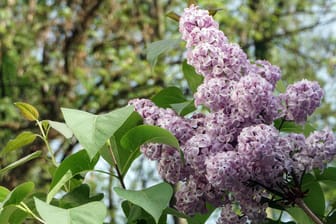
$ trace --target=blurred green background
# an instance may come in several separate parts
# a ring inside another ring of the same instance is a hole
[[[181,71],[181,64],[185,57],[185,47],[184,43],[160,56],[156,66],[152,68],[146,58],[146,46],[153,41],[180,37],[177,22],[167,17],[168,12],[181,14],[188,1],[160,0],[0,0],[0,149],[12,138],[25,130],[37,129],[34,124],[24,121],[14,106],[14,102],[21,101],[29,103],[38,108],[42,119],[62,121],[60,107],[74,108],[94,113],[104,113],[126,104],[129,99],[137,97],[149,98],[166,86],[186,86]],[[309,120],[317,126],[327,125],[335,129],[336,120],[336,0],[229,0],[207,1],[199,0],[199,4],[202,8],[216,10],[215,18],[231,42],[239,43],[251,60],[266,59],[281,68],[285,85],[304,78],[318,80],[327,92],[323,104]],[[15,169],[0,179],[0,185],[11,188],[28,179],[33,180],[41,190],[46,189],[50,180],[44,159],[33,161]],[[61,160],[71,153],[77,144],[75,140],[66,140],[56,133],[51,132],[49,137],[58,159]],[[1,158],[0,163],[1,167],[44,146],[42,142],[38,142],[14,153],[9,157]],[[113,179],[110,178],[105,189],[110,198]],[[110,200],[111,223],[115,222],[113,214],[116,206]],[[153,171],[143,170],[143,166],[138,166],[136,170],[140,173]],[[141,178],[141,185],[145,186],[146,178]],[[184,89],[185,94],[190,94],[189,89]]]

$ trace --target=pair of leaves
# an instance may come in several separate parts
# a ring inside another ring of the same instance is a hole
[[[114,134],[110,140],[110,145],[106,144],[101,150],[100,153],[105,160],[112,166],[115,166],[116,162],[122,176],[124,176],[128,170],[134,160],[140,155],[140,151],[136,148],[126,147],[121,146],[121,140],[122,136],[126,134],[130,130],[138,125],[142,123],[142,118],[137,112],[133,112],[118,130]]]
[[[70,180],[76,175],[80,174],[80,173],[89,171],[93,170],[99,158],[97,155],[94,159],[91,159],[85,150],[81,150],[81,151],[71,155],[64,160],[56,170],[53,176],[53,178],[50,186],[50,190],[47,196],[47,203],[50,203],[53,198],[56,194],[63,186],[66,183]]]
[[[1,200],[0,207],[0,223],[21,223],[22,219],[26,218],[26,214],[17,208],[16,206],[20,205],[21,202],[32,192],[34,188],[34,184],[31,182],[27,182],[18,186],[11,191],[3,187],[0,187],[0,202]]]

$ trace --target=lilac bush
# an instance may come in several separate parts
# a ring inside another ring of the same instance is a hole
[[[208,11],[200,9],[192,4],[180,17],[179,30],[187,48],[187,61],[200,75],[204,76],[204,81],[194,94],[196,106],[205,106],[209,110],[206,114],[199,113],[186,118],[180,116],[171,109],[161,109],[149,100],[136,99],[129,102],[143,118],[145,124],[155,125],[169,130],[179,141],[184,157],[175,149],[161,144],[153,143],[146,144],[141,147],[143,154],[150,159],[157,160],[159,173],[167,182],[180,185],[175,195],[175,207],[186,214],[193,215],[207,211],[205,204],[209,203],[216,207],[221,207],[222,211],[217,223],[259,223],[266,218],[266,209],[275,194],[288,204],[295,204],[297,197],[291,193],[300,185],[300,177],[316,168],[323,170],[336,154],[336,140],[331,130],[315,131],[306,138],[303,134],[291,133],[284,134],[281,129],[284,122],[293,121],[303,125],[321,102],[323,91],[317,82],[305,80],[289,85],[285,93],[275,94],[275,88],[282,75],[279,68],[267,61],[259,60],[252,62],[238,45],[229,42],[227,37],[219,29],[218,23],[210,16]],[[281,124],[276,129],[275,120],[280,120]]]

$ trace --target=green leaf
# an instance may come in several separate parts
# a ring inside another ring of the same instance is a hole
[[[105,218],[106,214],[106,209],[105,205],[101,202],[92,202],[73,208],[68,209],[64,209],[50,205],[36,198],[35,197],[35,202],[36,208],[43,220],[45,220],[46,224],[102,224]]]
[[[73,136],[73,132],[71,130],[65,123],[59,122],[49,120],[46,122],[48,122],[50,126],[61,134],[66,138],[68,139],[72,137]]]
[[[31,193],[34,188],[34,183],[30,182],[26,182],[24,183],[19,185],[12,190],[6,197],[0,205],[0,208],[3,208],[10,205],[17,205],[21,202]]]
[[[10,140],[2,150],[0,154],[2,155],[15,150],[23,147],[32,143],[36,138],[36,134],[33,133],[28,131],[25,131],[21,133],[14,139]]]
[[[66,123],[73,132],[76,137],[81,145],[87,151],[90,158],[94,157],[107,141],[123,124],[134,111],[134,106],[128,106],[113,111],[109,113],[100,115],[96,115],[86,112],[78,110],[62,108],[63,115]]]
[[[171,104],[174,104],[183,103],[187,100],[180,89],[176,87],[169,87],[162,90],[150,99],[158,106],[164,108],[171,108]]]
[[[197,214],[191,217],[184,214],[180,212],[175,209],[171,208],[170,207],[165,209],[165,210],[168,214],[185,219],[188,221],[188,224],[201,224],[205,223],[214,211],[215,209],[215,207],[209,204],[207,204],[207,213],[203,214]]]
[[[140,154],[140,152],[131,150],[128,148],[124,148],[121,146],[120,141],[123,135],[131,129],[142,123],[142,118],[137,112],[133,112],[120,128],[115,132],[113,136],[110,140],[114,156],[122,175],[125,175],[131,164]],[[114,166],[114,162],[111,155],[110,149],[109,149],[108,145],[105,145],[100,151],[100,153],[105,160],[111,165]]]
[[[21,102],[17,102],[13,104],[19,109],[21,113],[24,118],[30,121],[34,121],[38,120],[39,116],[38,110],[33,106],[27,103]]]
[[[323,217],[325,212],[325,200],[323,192],[321,187],[317,180],[314,177],[314,176],[308,173],[304,175],[302,186],[302,190],[304,191],[308,191],[307,195],[304,197],[304,201],[311,210],[317,215],[321,217]]]
[[[49,203],[55,195],[62,187],[64,184],[76,175],[87,171],[93,170],[99,158],[98,156],[91,160],[85,150],[81,150],[76,153],[71,155],[64,160],[56,170],[53,177],[50,187],[50,190],[47,196],[47,202]]]
[[[138,191],[131,190],[127,190],[117,187],[114,188],[115,192],[122,198],[127,200],[143,208],[147,212],[154,217],[156,223],[158,223],[161,216],[164,210],[168,205],[173,193],[173,189],[169,184],[165,183],[161,183],[146,189]]]
[[[1,210],[0,215],[0,223],[3,224],[12,224],[12,222],[10,222],[10,218],[13,216],[14,212],[18,210],[18,208],[17,207],[13,205],[8,205],[10,206],[7,206]]]
[[[0,170],[0,175],[21,165],[27,162],[40,156],[42,153],[41,151],[37,151],[24,157],[12,163],[5,167]]]
[[[282,119],[278,119],[274,121],[274,125],[279,131],[280,125],[281,127],[281,132],[293,133],[302,133],[306,136],[307,136],[312,132],[316,130],[317,129],[307,122],[306,123],[305,125],[299,125],[292,121],[286,121],[282,122]]]
[[[148,44],[147,49],[146,47],[147,59],[152,67],[154,67],[157,61],[158,56],[163,53],[174,48],[178,46],[178,44],[182,41],[179,39],[165,39],[167,40],[162,40],[158,41]]]
[[[292,208],[287,208],[286,211],[296,220],[298,224],[314,224],[314,223],[306,214],[303,210],[297,207],[290,207]]]
[[[329,167],[325,169],[324,170],[321,174],[319,170],[315,170],[315,176],[318,181],[332,181],[336,182],[336,167]]]
[[[90,189],[89,185],[85,184],[81,184],[81,185],[74,189],[70,192],[64,195],[60,200],[60,207],[65,208],[70,208],[75,207],[94,201],[99,201],[103,199],[104,195],[103,193],[92,196],[90,196]]]
[[[209,204],[207,204],[207,210],[208,212],[204,214],[197,214],[191,217],[187,218],[188,222],[188,224],[198,224],[205,223],[211,215],[215,209],[215,207]]]
[[[12,214],[9,218],[9,223],[12,224],[19,224],[24,223],[24,222],[26,219],[28,215],[29,214],[25,212],[20,209],[15,209],[17,210],[14,210]]]
[[[175,136],[165,129],[156,126],[146,125],[141,125],[134,128],[129,131],[122,137],[121,142],[122,147],[132,152],[138,152],[141,145],[149,142],[156,143],[160,143],[169,145],[177,149],[181,152],[178,141]]]
[[[197,90],[198,86],[202,84],[204,79],[203,76],[200,75],[196,73],[195,69],[185,61],[184,61],[182,65],[182,69],[184,76],[184,77],[187,81],[189,87],[192,92],[195,93]]]
[[[171,107],[181,116],[184,116],[196,110],[195,105],[194,107],[194,102],[193,100],[191,101],[186,101],[182,103],[172,104],[171,103]]]
[[[286,91],[286,87],[283,81],[281,80],[279,80],[276,84],[276,85],[275,89],[280,93],[284,93]]]
[[[149,142],[156,143],[160,143],[164,144],[169,145],[179,150],[183,163],[184,159],[183,154],[179,146],[178,141],[175,136],[165,129],[155,126],[145,125],[141,125],[132,129],[125,134],[121,139],[121,144],[122,148],[126,149],[131,156],[126,162],[124,168],[121,168],[121,172],[124,173],[126,172],[125,168],[129,167],[131,162],[141,153],[139,149],[141,145]]]
[[[122,202],[122,208],[126,217],[127,217],[127,222],[130,223],[139,223],[154,224],[156,223],[153,217],[143,209],[140,207],[134,204],[129,201],[126,200]]]
[[[0,202],[4,201],[9,193],[11,192],[6,188],[2,186],[0,186]]]

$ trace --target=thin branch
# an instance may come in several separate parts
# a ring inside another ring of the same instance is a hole
[[[126,188],[123,178],[122,173],[121,173],[116,160],[114,155],[110,141],[108,140],[107,144],[108,144],[109,151],[111,155],[114,165],[115,168],[117,173],[117,177],[123,189],[127,189]]]
[[[311,210],[305,203],[302,198],[298,198],[295,200],[295,204],[299,207],[311,218],[314,223],[319,224],[323,224],[323,223]]]

